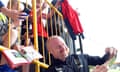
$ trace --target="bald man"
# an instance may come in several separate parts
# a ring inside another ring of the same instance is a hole
[[[50,53],[53,57],[52,61],[53,59],[53,62],[52,63],[46,72],[56,72],[60,71],[65,72],[89,72],[88,64],[89,65],[91,65],[96,66],[94,70],[92,71],[95,72],[107,72],[107,66],[103,64],[107,61],[115,55],[116,55],[116,51],[118,51],[114,48],[106,48],[105,52],[106,50],[106,52],[104,56],[102,57],[96,56],[92,56],[85,54],[84,53],[83,57],[79,54],[80,55],[73,54],[75,55],[69,55],[69,49],[62,38],[58,36],[54,36],[50,37],[47,41],[47,48]],[[76,61],[76,57],[74,56],[78,56],[80,61],[77,61],[77,64]],[[79,68],[77,68],[78,66],[79,65]],[[79,64],[78,63],[79,62]]]

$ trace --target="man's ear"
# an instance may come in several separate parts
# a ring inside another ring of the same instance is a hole
[[[67,52],[69,55],[70,51],[69,53],[69,48],[67,48]]]
[[[51,55],[51,49],[49,48],[47,48],[47,50]]]
[[[52,54],[54,52],[50,49],[49,48],[49,52]]]

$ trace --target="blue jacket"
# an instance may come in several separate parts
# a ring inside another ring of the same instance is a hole
[[[104,64],[109,58],[109,54],[106,54],[102,57],[96,56],[92,56],[85,54],[83,55],[72,55],[68,56],[64,62],[57,59],[52,58],[54,59],[52,59],[52,63],[46,72],[56,72],[56,68],[58,67],[62,67],[61,66],[66,68],[62,70],[64,71],[62,72],[89,72],[89,67],[87,66],[91,65],[94,66]],[[81,60],[83,60],[79,62],[82,62],[80,64],[84,66],[80,67],[82,68],[78,70],[77,67],[78,67],[75,62],[74,59],[75,61],[75,56],[78,56],[80,61]],[[65,67],[66,66],[68,67]]]

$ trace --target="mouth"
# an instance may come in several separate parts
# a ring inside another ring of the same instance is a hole
[[[65,51],[62,51],[60,52],[62,56],[66,57],[67,55]]]

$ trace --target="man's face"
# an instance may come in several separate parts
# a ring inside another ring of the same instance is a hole
[[[52,55],[57,59],[59,59],[63,61],[64,61],[67,56],[68,56],[69,50],[65,43],[62,39],[54,38],[56,39],[52,39],[49,44],[50,50],[49,50]]]

